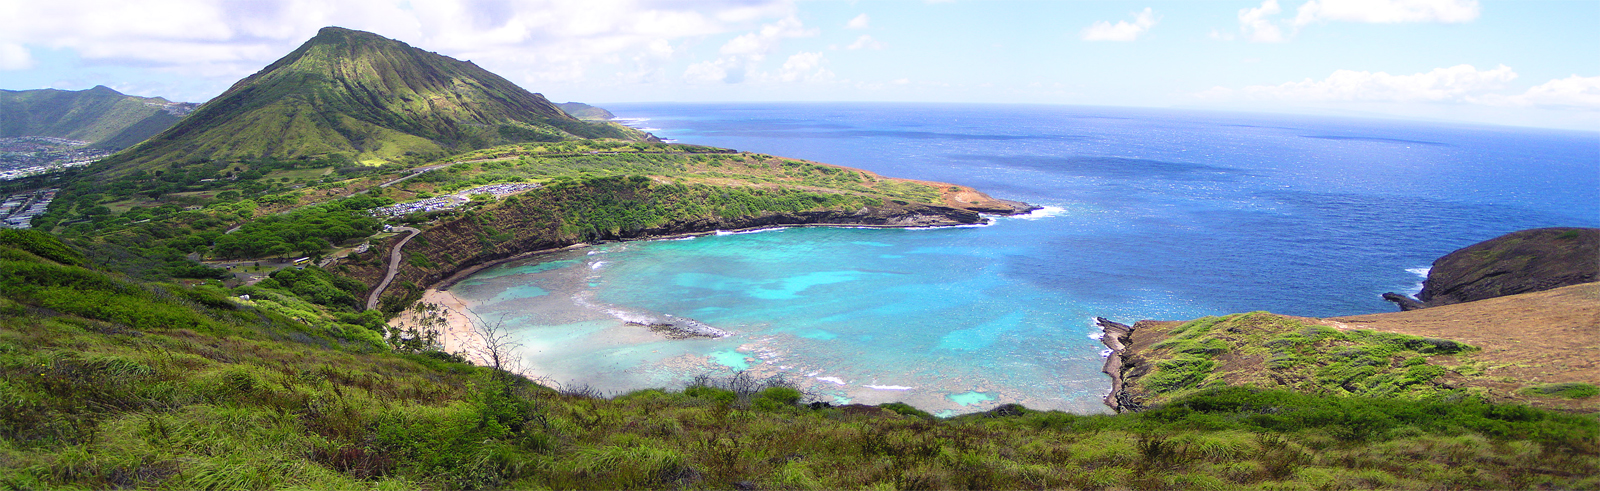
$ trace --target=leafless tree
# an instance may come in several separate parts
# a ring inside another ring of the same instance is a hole
[[[494,369],[497,380],[504,382],[505,390],[510,390],[512,379],[519,376],[522,368],[520,358],[515,354],[522,346],[505,326],[503,315],[494,322],[489,322],[470,309],[465,309],[471,324],[471,332],[478,342],[467,348],[468,353],[476,360]]]

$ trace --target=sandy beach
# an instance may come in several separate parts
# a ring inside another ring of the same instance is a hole
[[[448,291],[428,288],[418,303],[390,321],[389,325],[393,328],[409,329],[414,328],[420,331],[432,331],[437,335],[443,351],[450,353],[461,353],[476,365],[487,365],[482,355],[484,351],[484,343],[480,336],[474,332],[468,304]]]

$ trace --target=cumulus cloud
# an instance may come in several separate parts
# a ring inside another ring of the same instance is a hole
[[[1285,38],[1281,28],[1270,18],[1282,12],[1277,0],[1265,0],[1260,7],[1242,9],[1237,13],[1241,31],[1253,42],[1283,42]]]
[[[1080,36],[1084,41],[1119,41],[1124,42],[1133,41],[1146,32],[1158,22],[1151,8],[1146,7],[1143,11],[1136,14],[1134,22],[1120,21],[1113,25],[1108,21],[1099,21],[1081,31]]]
[[[344,0],[332,3],[319,0],[170,0],[162,2],[130,2],[123,0],[53,0],[5,2],[0,24],[0,62],[21,66],[15,46],[70,50],[86,61],[169,70],[227,81],[251,73],[293,49],[323,26],[335,25],[369,31],[454,57],[469,60],[520,81],[579,81],[598,63],[645,64],[644,71],[660,71],[660,64],[678,55],[674,43],[745,30],[761,23],[794,15],[792,0],[590,0],[583,2],[556,0]]]
[[[1240,9],[1238,13],[1241,33],[1252,42],[1283,42],[1294,36],[1304,26],[1315,23],[1338,22],[1383,23],[1460,23],[1476,20],[1481,10],[1477,0],[1309,0],[1299,6],[1293,20],[1275,18],[1283,12],[1278,0],[1264,0],[1260,7]],[[1213,39],[1232,39],[1232,37],[1213,31]],[[1290,29],[1286,35],[1285,27]]]
[[[21,70],[33,67],[34,62],[28,49],[18,44],[6,43],[0,43],[0,70]]]
[[[1242,92],[1248,98],[1299,101],[1387,101],[1391,102],[1446,101],[1473,101],[1477,95],[1503,87],[1518,76],[1510,67],[1503,65],[1487,70],[1479,70],[1471,65],[1463,64],[1446,68],[1437,68],[1429,72],[1406,75],[1393,75],[1383,72],[1337,70],[1323,80],[1308,79],[1276,85],[1262,85],[1245,87]]]
[[[1585,77],[1576,74],[1536,85],[1521,92],[1508,92],[1509,84],[1519,77],[1512,68],[1502,65],[1483,71],[1465,64],[1409,75],[1393,75],[1382,72],[1339,70],[1321,80],[1306,80],[1275,85],[1257,85],[1236,89],[1216,87],[1194,94],[1195,98],[1222,101],[1253,101],[1299,103],[1443,103],[1480,106],[1584,110],[1600,113],[1600,76]]]
[[[1506,106],[1539,106],[1572,107],[1600,110],[1600,76],[1590,77],[1574,75],[1566,78],[1553,80],[1530,88],[1522,94],[1507,96],[1490,95],[1479,99],[1486,104]]]
[[[707,61],[692,64],[685,69],[684,80],[692,82],[714,82],[725,81],[728,77],[727,69],[721,66],[716,61]]]
[[[718,51],[724,55],[747,57],[758,61],[777,47],[783,39],[816,36],[820,31],[816,29],[806,29],[798,18],[791,16],[777,22],[764,25],[757,31],[741,35],[725,43]]]
[[[805,81],[812,82],[823,82],[833,79],[833,73],[821,66],[827,61],[821,52],[800,52],[788,58],[777,75],[775,80],[783,82]]]
[[[868,14],[862,13],[847,22],[846,27],[850,29],[865,29],[869,27],[870,19]]]
[[[861,35],[851,44],[846,47],[846,49],[851,50],[869,49],[874,50],[883,49],[884,44],[871,37],[870,35]]]
[[[799,19],[792,15],[775,22],[762,25],[758,30],[740,35],[722,45],[719,49],[720,56],[715,60],[695,63],[687,68],[684,75],[685,81],[698,82],[721,81],[728,83],[739,83],[745,81],[747,76],[754,74],[758,63],[764,60],[766,56],[778,49],[783,39],[816,36],[821,32],[817,29],[805,27]]]
[[[1416,22],[1461,23],[1474,20],[1480,16],[1480,7],[1477,0],[1310,0],[1299,7],[1294,23],[1298,26],[1324,21],[1341,21],[1371,23],[1401,23]]]

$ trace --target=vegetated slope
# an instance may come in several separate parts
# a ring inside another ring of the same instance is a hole
[[[559,103],[558,105],[563,111],[576,118],[583,120],[608,120],[616,118],[614,114],[605,109],[582,103],[575,102]]]
[[[161,98],[149,98],[125,95],[103,85],[77,92],[49,89],[16,91],[0,89],[0,131],[0,137],[45,136],[88,141],[101,148],[118,149],[129,147],[156,134],[178,122],[196,104],[171,102]]]
[[[456,60],[366,32],[327,26],[300,47],[206,103],[185,120],[143,144],[107,160],[101,174],[116,175],[173,162],[254,158],[292,158],[338,154],[364,162],[419,162],[457,152],[507,142],[597,138],[645,139],[649,136],[619,125],[582,122],[572,118],[549,101],[469,62]]]
[[[1586,412],[1600,411],[1600,365],[1600,349],[1593,341],[1600,338],[1600,282],[1407,312],[1319,319],[1303,318],[1259,312],[1176,322],[1139,321],[1122,341],[1127,347],[1116,370],[1124,388],[1109,399],[1125,411],[1161,405],[1199,389],[1230,386],[1277,388],[1334,396],[1370,396],[1409,399],[1456,399],[1470,397]]]
[[[1343,330],[1325,326],[1312,319],[1258,312],[1177,322],[1140,321],[1126,338],[1120,371],[1122,391],[1114,397],[1119,410],[1134,410],[1161,405],[1198,389],[1232,386],[1270,387],[1337,396],[1365,396],[1420,399],[1452,393],[1461,387],[1463,379],[1479,374],[1464,358],[1477,348],[1453,341],[1364,330]]]
[[[1029,211],[1027,204],[999,201],[967,187],[887,178],[861,170],[706,147],[652,143],[566,142],[499,147],[459,156],[462,162],[420,176],[384,190],[383,197],[405,202],[412,197],[497,182],[537,181],[546,185],[498,203],[487,197],[452,213],[417,213],[400,218],[426,230],[405,247],[407,257],[395,282],[399,289],[384,292],[384,309],[393,313],[428,287],[462,271],[525,253],[593,241],[630,239],[768,226],[831,224],[878,226],[956,225],[983,222],[979,212],[1009,214]],[[374,286],[385,274],[389,244],[377,245],[336,265],[333,269]]]
[[[1329,318],[1324,323],[1342,327],[1367,329],[1411,335],[1449,338],[1480,347],[1471,357],[1482,376],[1465,381],[1464,387],[1481,387],[1496,400],[1520,402],[1539,406],[1586,411],[1600,411],[1600,391],[1595,388],[1600,382],[1600,283],[1587,283],[1548,290],[1447,305],[1412,311]]]
[[[1385,294],[1386,298],[1401,304],[1403,310],[1440,306],[1550,289],[1600,280],[1600,229],[1564,227],[1533,229],[1510,233],[1457,250],[1436,260],[1416,297],[1422,304],[1416,305],[1393,293]]]
[[[265,302],[236,300],[233,293],[275,289],[232,290],[132,282],[83,267],[84,258],[43,232],[5,230],[0,233],[0,485],[7,488],[384,488],[427,489],[660,488],[831,489],[852,488],[1312,488],[1467,489],[1590,488],[1600,485],[1600,424],[1593,418],[1468,400],[1445,402],[1326,397],[1235,388],[1201,391],[1158,409],[1136,414],[1083,416],[1008,407],[941,421],[904,404],[834,406],[814,404],[780,381],[706,380],[680,391],[645,390],[606,399],[578,389],[555,390],[434,351],[394,351],[281,314]]]

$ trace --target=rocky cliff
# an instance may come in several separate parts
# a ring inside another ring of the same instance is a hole
[[[1459,249],[1435,261],[1421,291],[1414,299],[1393,292],[1384,294],[1384,298],[1397,303],[1403,311],[1467,302],[1523,293],[1543,291],[1570,285],[1600,281],[1600,228],[1542,228],[1515,232]]]
[[[1026,213],[1034,207],[988,198],[968,208],[881,200],[862,197],[734,187],[662,185],[642,178],[597,180],[578,185],[541,189],[492,208],[472,212],[427,229],[405,246],[405,257],[390,289],[382,294],[382,309],[393,310],[402,307],[427,288],[448,284],[488,266],[535,253],[587,243],[667,237],[730,230],[793,226],[839,225],[895,228],[967,225],[988,222],[979,212],[994,214]],[[389,244],[374,244],[370,252],[335,267],[342,273],[375,286],[383,276],[387,262],[376,257],[389,249]]]

